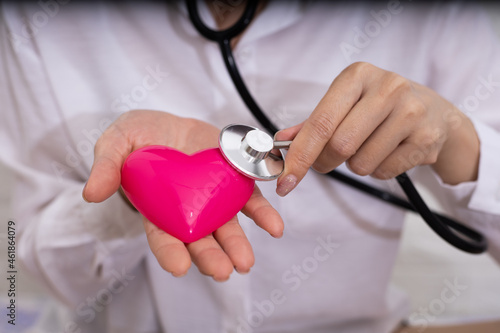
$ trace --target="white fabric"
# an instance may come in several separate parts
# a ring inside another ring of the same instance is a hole
[[[217,45],[199,36],[190,23],[184,5],[118,3],[114,4],[41,1],[42,5],[2,4],[0,15],[0,141],[2,161],[15,171],[18,179],[14,202],[19,231],[19,256],[24,266],[70,308],[73,320],[63,323],[67,331],[101,332],[389,332],[408,313],[408,304],[403,294],[388,284],[398,248],[404,213],[330,179],[311,172],[287,198],[277,198],[274,182],[258,184],[286,221],[284,238],[275,240],[241,215],[240,221],[254,248],[257,264],[247,276],[234,273],[229,281],[219,284],[200,274],[194,266],[184,278],[175,278],[162,271],[148,249],[139,216],[130,210],[117,195],[102,204],[86,204],[80,194],[92,163],[92,147],[99,135],[119,114],[130,109],[155,109],[204,120],[220,127],[233,122],[259,126],[240,99],[224,67]],[[275,123],[284,128],[306,119],[337,74],[353,61],[366,61],[426,85],[458,105],[473,117],[482,143],[478,182],[450,186],[443,184],[428,166],[411,173],[412,177],[431,179],[427,182],[455,216],[485,233],[490,243],[490,253],[500,261],[500,125],[500,52],[484,12],[458,7],[420,7],[407,1],[346,6],[312,2],[271,2],[245,33],[234,50],[240,71],[255,98]],[[401,194],[394,182],[363,177],[363,181]],[[206,6],[201,6],[204,19],[213,26],[214,22]],[[369,32],[366,38],[356,37],[358,29]]]

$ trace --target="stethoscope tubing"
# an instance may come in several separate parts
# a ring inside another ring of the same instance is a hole
[[[408,175],[403,173],[395,178],[408,198],[408,202],[386,191],[375,188],[337,171],[333,170],[326,175],[397,207],[418,213],[429,226],[433,230],[442,238],[455,247],[469,253],[478,254],[487,251],[487,241],[483,235],[468,227],[450,218],[430,210],[416,189]],[[241,33],[251,22],[257,8],[258,1],[247,1],[246,7],[242,16],[232,27],[221,31],[214,30],[206,26],[201,19],[198,12],[196,0],[186,0],[189,16],[194,26],[201,35],[210,40],[218,42],[223,59],[229,74],[237,90],[244,102],[255,117],[264,128],[273,135],[279,130],[265,114],[256,102],[248,90],[238,70],[231,48],[231,39]]]

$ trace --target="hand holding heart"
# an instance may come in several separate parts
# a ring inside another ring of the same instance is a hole
[[[89,179],[83,191],[83,197],[90,202],[102,202],[119,190],[122,165],[129,154],[140,148],[153,145],[161,145],[171,147],[186,154],[192,154],[203,149],[217,147],[219,130],[211,125],[198,120],[183,118],[159,111],[138,110],[128,112],[119,117],[103,134],[96,144],[94,154],[94,162]],[[239,272],[248,272],[254,262],[252,248],[238,222],[236,216],[210,235],[192,243],[186,244],[165,232],[143,217],[144,225],[150,248],[161,266],[175,276],[183,276],[187,271],[193,261],[201,273],[211,276],[218,281],[226,280],[235,268]],[[257,186],[242,211],[260,227],[268,232],[274,237],[280,237],[283,231],[283,221],[277,212],[262,195]]]

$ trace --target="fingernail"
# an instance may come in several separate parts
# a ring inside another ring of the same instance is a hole
[[[278,195],[283,197],[287,195],[288,193],[294,189],[297,183],[297,179],[295,175],[289,174],[279,183],[277,187],[276,192]]]

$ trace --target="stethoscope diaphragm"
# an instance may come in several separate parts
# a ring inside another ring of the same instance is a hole
[[[281,151],[277,148],[273,139],[269,134],[257,128],[248,125],[232,124],[222,129],[219,138],[219,146],[222,154],[230,165],[245,175],[253,179],[264,181],[273,180],[279,177],[284,169],[284,162]],[[291,143],[287,141],[286,143],[280,142],[279,148],[287,148]]]

